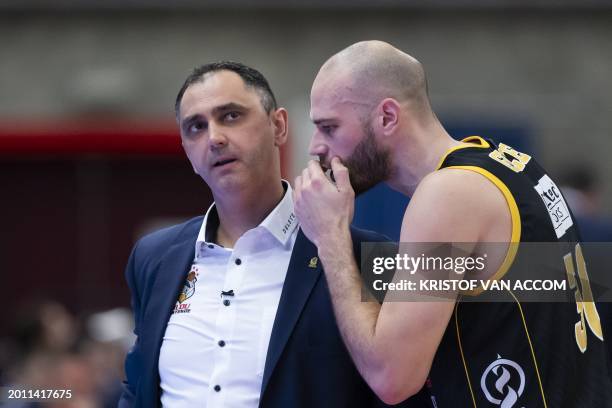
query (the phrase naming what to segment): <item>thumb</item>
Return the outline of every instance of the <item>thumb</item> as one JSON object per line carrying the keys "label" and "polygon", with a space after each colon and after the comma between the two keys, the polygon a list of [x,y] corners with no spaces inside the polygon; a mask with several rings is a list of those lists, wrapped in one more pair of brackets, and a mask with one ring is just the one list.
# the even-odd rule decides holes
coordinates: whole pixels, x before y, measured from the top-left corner
{"label": "thumb", "polygon": [[339,191],[346,191],[351,190],[351,186],[350,181],[348,168],[343,165],[338,157],[334,157],[331,161],[331,166],[336,184]]}

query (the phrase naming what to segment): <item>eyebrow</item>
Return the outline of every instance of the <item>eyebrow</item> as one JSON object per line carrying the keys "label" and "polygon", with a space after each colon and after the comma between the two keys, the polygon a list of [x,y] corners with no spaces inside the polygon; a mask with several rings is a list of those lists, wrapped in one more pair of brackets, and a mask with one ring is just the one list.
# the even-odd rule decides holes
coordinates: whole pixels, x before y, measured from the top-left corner
{"label": "eyebrow", "polygon": [[[233,102],[214,107],[212,110],[212,115],[215,116],[228,111],[235,110],[246,110],[247,108],[243,105]],[[202,119],[202,114],[196,113],[185,118],[182,122],[182,128],[184,129],[188,128],[190,124],[198,120]]]}
{"label": "eyebrow", "polygon": [[313,124],[317,125],[317,126],[324,123],[328,122],[332,122],[336,121],[336,119],[330,118],[323,118],[319,119],[314,119],[312,120]]}
{"label": "eyebrow", "polygon": [[229,102],[229,103],[215,107],[212,110],[213,115],[216,115],[220,113],[225,112],[232,110],[246,110],[247,108],[243,105],[233,102]]}

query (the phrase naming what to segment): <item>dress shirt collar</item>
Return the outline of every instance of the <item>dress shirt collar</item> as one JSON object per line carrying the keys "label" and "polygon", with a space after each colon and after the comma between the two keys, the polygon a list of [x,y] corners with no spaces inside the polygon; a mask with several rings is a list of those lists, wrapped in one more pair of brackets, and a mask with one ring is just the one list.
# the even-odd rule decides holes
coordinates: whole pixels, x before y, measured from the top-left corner
{"label": "dress shirt collar", "polygon": [[[284,191],[284,196],[277,205],[258,226],[266,229],[282,246],[286,245],[298,225],[297,219],[295,215],[292,194],[292,189],[290,185],[286,180],[282,180]],[[219,247],[214,242],[214,238],[219,225],[219,219],[214,201],[207,211],[200,229],[196,244],[196,254],[198,253],[198,249],[207,246],[211,248]]]}

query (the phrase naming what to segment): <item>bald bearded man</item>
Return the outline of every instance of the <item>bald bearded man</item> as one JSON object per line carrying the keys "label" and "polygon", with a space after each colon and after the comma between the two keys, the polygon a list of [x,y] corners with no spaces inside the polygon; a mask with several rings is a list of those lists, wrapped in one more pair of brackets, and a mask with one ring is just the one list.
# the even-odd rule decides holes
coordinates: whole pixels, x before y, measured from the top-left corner
{"label": "bald bearded man", "polygon": [[[556,185],[531,156],[478,136],[457,141],[447,133],[430,106],[424,69],[415,58],[380,40],[356,43],[331,57],[321,68],[313,84],[311,94],[311,118],[316,126],[309,152],[320,157],[320,164],[312,160],[295,182],[296,213],[305,234],[318,248],[342,336],[358,369],[373,390],[387,403],[398,403],[421,389],[429,376],[432,398],[441,407],[493,406],[514,407],[606,407],[612,404],[601,325],[594,302],[520,304],[512,292],[506,293],[507,301],[496,303],[465,303],[463,293],[456,293],[450,301],[398,301],[388,294],[382,304],[362,301],[362,281],[354,259],[349,227],[352,220],[355,195],[382,181],[411,198],[401,225],[401,241],[407,243],[466,243],[463,249],[476,257],[491,250],[490,243],[501,243],[488,259],[486,278],[517,278],[517,271],[510,266],[522,255],[517,242],[558,242],[563,251],[549,261],[559,266],[559,279],[565,279],[565,266],[582,257],[577,228],[562,196],[558,196],[558,207],[565,211],[563,222],[555,218],[540,192],[544,189],[557,192]],[[571,298],[591,291],[584,281],[580,288],[567,289]],[[323,172],[331,167],[335,185]]]}

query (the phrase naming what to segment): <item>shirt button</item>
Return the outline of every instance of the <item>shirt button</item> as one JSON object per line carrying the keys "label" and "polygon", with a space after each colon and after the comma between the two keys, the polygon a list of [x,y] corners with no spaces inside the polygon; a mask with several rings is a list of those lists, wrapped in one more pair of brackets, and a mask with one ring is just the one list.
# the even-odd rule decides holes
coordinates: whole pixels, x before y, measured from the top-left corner
{"label": "shirt button", "polygon": [[218,392],[222,389],[221,388],[219,385],[215,385],[214,388],[215,391]]}
{"label": "shirt button", "polygon": [[229,306],[231,302],[230,301],[229,299],[225,299],[224,298],[223,303],[225,306]]}
{"label": "shirt button", "polygon": [[218,344],[220,347],[224,347],[226,344],[224,340],[220,340],[218,343]]}
{"label": "shirt button", "polygon": [[238,258],[235,260],[235,264],[237,265],[240,265],[242,262],[240,258]]}

